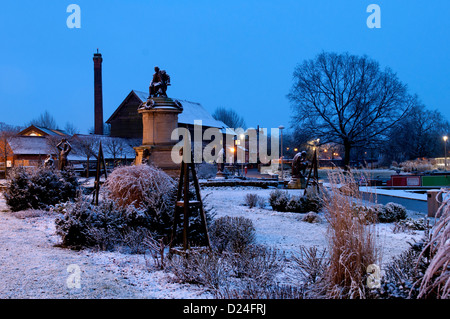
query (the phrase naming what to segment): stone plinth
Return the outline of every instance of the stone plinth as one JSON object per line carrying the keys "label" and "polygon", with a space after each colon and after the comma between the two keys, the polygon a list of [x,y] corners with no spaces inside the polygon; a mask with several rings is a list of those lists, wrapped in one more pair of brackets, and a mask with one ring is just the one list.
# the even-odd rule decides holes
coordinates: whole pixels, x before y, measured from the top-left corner
{"label": "stone plinth", "polygon": [[290,189],[304,189],[306,186],[306,181],[304,177],[292,177],[287,186],[289,190]]}
{"label": "stone plinth", "polygon": [[178,116],[182,111],[182,107],[180,103],[169,98],[163,97],[154,97],[141,104],[138,111],[142,115],[143,125],[143,141],[141,146],[134,148],[137,154],[135,162],[137,165],[145,163],[152,164],[160,168],[173,177],[178,177],[178,173],[180,165],[173,162],[171,156],[172,147],[178,142],[171,140],[171,134],[178,126]]}

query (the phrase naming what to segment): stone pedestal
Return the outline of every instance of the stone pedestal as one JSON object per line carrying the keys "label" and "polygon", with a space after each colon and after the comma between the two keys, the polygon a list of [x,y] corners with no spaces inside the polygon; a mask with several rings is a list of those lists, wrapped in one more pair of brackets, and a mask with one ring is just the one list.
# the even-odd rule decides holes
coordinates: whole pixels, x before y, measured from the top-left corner
{"label": "stone pedestal", "polygon": [[306,179],[303,177],[292,177],[287,186],[289,190],[290,189],[304,189],[306,186]]}
{"label": "stone pedestal", "polygon": [[153,97],[142,103],[137,111],[142,114],[143,126],[143,138],[142,145],[134,148],[137,154],[135,161],[136,165],[144,164],[148,163],[156,166],[164,171],[172,177],[179,177],[180,164],[174,163],[171,157],[172,148],[178,141],[171,141],[171,134],[178,126],[178,116],[182,111],[182,105],[178,102],[166,97]]}

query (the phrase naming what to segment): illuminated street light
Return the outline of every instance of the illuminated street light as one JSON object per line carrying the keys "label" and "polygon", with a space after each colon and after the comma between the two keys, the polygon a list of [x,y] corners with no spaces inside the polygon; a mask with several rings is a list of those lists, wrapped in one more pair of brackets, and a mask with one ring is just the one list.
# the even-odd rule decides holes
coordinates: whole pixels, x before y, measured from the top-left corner
{"label": "illuminated street light", "polygon": [[449,136],[443,136],[444,144],[444,148],[445,164],[445,171],[447,171],[447,153],[446,148],[448,137]]}
{"label": "illuminated street light", "polygon": [[284,185],[284,174],[283,157],[283,138],[282,131],[285,127],[282,125],[279,126],[280,131],[281,143],[281,179],[283,183],[283,187]]}

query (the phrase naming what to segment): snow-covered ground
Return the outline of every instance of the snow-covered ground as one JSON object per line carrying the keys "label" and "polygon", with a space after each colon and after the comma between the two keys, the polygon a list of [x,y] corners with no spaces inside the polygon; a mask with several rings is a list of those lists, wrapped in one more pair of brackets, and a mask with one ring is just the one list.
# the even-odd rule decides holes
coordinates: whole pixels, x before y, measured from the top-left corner
{"label": "snow-covered ground", "polygon": [[[47,214],[40,214],[36,217],[21,218],[25,213],[11,213],[1,195],[0,203],[0,298],[171,298],[181,299],[188,298],[213,298],[212,294],[198,286],[175,283],[166,272],[148,269],[144,255],[131,255],[118,252],[105,252],[88,249],[77,251],[56,247],[60,240],[55,233],[54,216]],[[256,229],[258,243],[273,247],[285,251],[287,255],[298,253],[300,245],[326,247],[326,222],[311,224],[301,221],[303,214],[274,212],[267,204],[266,209],[244,207],[244,196],[248,193],[254,193],[268,199],[271,189],[235,187],[236,188],[206,188],[202,190],[202,196],[207,196],[205,204],[213,209],[215,217],[226,216],[243,216],[251,219]],[[421,238],[424,233],[419,231],[414,234],[392,232],[393,224],[380,224],[376,226],[384,264],[409,247],[408,243]],[[66,268],[73,263],[80,267],[81,288],[68,288],[67,281],[71,274]],[[301,190],[288,190],[289,193],[299,195]]]}

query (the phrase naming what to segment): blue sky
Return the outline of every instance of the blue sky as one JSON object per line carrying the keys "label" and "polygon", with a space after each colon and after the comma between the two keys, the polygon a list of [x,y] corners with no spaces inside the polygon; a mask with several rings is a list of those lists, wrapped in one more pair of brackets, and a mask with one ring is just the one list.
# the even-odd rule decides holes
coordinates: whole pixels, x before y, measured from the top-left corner
{"label": "blue sky", "polygon": [[[67,1],[59,0],[25,1],[2,1],[0,16],[1,49],[0,54],[0,122],[22,126],[48,109],[62,128],[69,121],[85,134],[94,125],[93,110],[94,97],[93,84],[93,54],[98,47],[103,56],[103,78],[104,120],[108,118],[132,89],[147,91],[155,64],[171,75],[172,85],[168,90],[168,96],[198,102],[211,112],[220,106],[232,108],[244,117],[248,126],[276,127],[289,124],[292,110],[286,97],[292,84],[292,74],[295,66],[304,60],[313,58],[322,51],[347,52],[359,55],[366,54],[381,64],[392,68],[413,93],[417,94],[429,109],[437,109],[450,120],[450,71],[449,2],[444,0],[423,1],[413,0],[368,1],[360,0],[281,0],[277,1],[253,0],[228,1],[208,0],[144,0],[123,0]],[[367,16],[366,8],[373,2],[381,7],[381,29],[369,29],[366,24]],[[68,29],[66,7],[73,2],[81,7],[81,29]]]}

